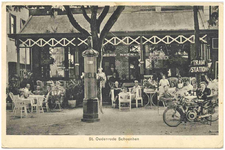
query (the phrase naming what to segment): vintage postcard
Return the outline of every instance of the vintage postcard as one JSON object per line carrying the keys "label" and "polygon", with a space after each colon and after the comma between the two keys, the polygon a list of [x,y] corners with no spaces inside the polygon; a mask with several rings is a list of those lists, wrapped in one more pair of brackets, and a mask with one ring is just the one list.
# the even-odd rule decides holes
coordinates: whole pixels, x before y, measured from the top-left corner
{"label": "vintage postcard", "polygon": [[3,2],[2,7],[2,148],[9,148],[219,148],[223,147],[223,21],[223,2],[207,3],[164,3],[92,2]]}

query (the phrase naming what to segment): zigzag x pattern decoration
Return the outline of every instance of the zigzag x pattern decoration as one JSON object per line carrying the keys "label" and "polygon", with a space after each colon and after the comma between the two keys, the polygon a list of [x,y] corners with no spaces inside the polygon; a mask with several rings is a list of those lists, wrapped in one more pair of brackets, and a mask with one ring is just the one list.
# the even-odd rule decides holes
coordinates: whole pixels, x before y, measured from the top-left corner
{"label": "zigzag x pattern decoration", "polygon": [[[49,40],[46,40],[42,38],[41,38],[37,40],[36,41],[32,39],[27,39],[24,41],[20,39],[19,40],[23,46],[24,45],[26,47],[32,47],[35,45],[40,46],[38,47],[43,47],[47,45],[51,47],[60,46],[64,47],[70,45],[76,46],[76,45],[74,42],[75,38],[70,39],[70,40],[66,38],[62,38],[59,40],[58,40],[54,38],[50,38]],[[170,44],[176,42],[174,43],[183,44],[187,42],[194,43],[195,43],[195,36],[193,35],[186,37],[182,35],[178,35],[177,37],[172,37],[169,35],[167,35],[161,38],[157,36],[152,36],[148,38],[149,37],[142,36],[143,44],[148,44],[146,43],[153,44],[158,44],[161,42],[165,44]],[[135,37],[135,38],[128,36],[121,38],[115,36],[109,39],[105,38],[104,43],[103,45],[110,44],[114,45],[115,46],[121,44],[129,45],[134,44],[140,45],[140,36]],[[79,42],[79,43],[77,46],[79,46],[83,44],[88,45],[87,40],[88,39],[85,39],[77,38]],[[207,35],[203,35],[205,36],[200,37],[200,41],[204,42],[202,43],[207,43],[206,39]]]}

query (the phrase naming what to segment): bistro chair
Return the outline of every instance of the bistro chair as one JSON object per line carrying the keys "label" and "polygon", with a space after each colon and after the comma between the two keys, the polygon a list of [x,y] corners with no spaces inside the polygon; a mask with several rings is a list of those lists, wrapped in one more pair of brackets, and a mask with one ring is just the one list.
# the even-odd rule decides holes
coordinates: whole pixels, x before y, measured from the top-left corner
{"label": "bistro chair", "polygon": [[19,95],[15,95],[11,92],[10,91],[9,95],[12,101],[12,110],[14,113],[15,103],[18,99],[19,97]]}
{"label": "bistro chair", "polygon": [[136,91],[136,99],[135,97],[136,103],[136,108],[138,108],[139,100],[141,105],[143,108],[143,102],[142,93],[142,89],[141,88],[137,88]]}
{"label": "bistro chair", "polygon": [[114,93],[114,89],[111,89],[110,94],[111,96],[112,108],[115,108],[116,104],[115,101],[116,103]]}
{"label": "bistro chair", "polygon": [[43,104],[44,96],[42,97],[38,97],[37,105],[37,109],[39,113],[40,112],[44,113],[44,110],[42,106]]}
{"label": "bistro chair", "polygon": [[31,112],[35,112],[34,111],[35,108],[37,113],[37,111],[40,112],[40,109],[42,113],[43,111],[42,112],[43,108],[42,105],[43,103],[44,95],[30,95],[29,98],[31,98]]}
{"label": "bistro chair", "polygon": [[37,105],[37,99],[35,98],[31,98],[31,112],[34,112],[34,109],[37,113],[37,107],[38,103]]}
{"label": "bistro chair", "polygon": [[48,104],[50,92],[49,91],[45,98],[45,101],[43,103],[46,105],[42,106],[43,108],[44,110],[45,108],[48,113],[49,111],[49,105]]}
{"label": "bistro chair", "polygon": [[20,112],[20,116],[22,119],[24,113],[26,118],[27,114],[27,106],[26,108],[27,104],[24,102],[26,101],[20,100],[16,100],[14,104],[15,104],[14,111],[13,110],[14,116],[15,118],[17,110],[21,111]]}
{"label": "bistro chair", "polygon": [[131,93],[127,92],[129,93],[125,93],[121,92],[123,93],[119,93],[119,108],[120,112],[122,110],[129,110],[130,112],[131,108]]}

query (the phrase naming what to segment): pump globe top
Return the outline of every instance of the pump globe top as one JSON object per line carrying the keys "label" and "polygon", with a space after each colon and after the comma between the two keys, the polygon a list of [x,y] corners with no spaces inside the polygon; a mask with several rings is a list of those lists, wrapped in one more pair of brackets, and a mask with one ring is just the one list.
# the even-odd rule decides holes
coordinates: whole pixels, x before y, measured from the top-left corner
{"label": "pump globe top", "polygon": [[84,57],[98,57],[99,54],[100,53],[95,50],[91,48],[90,48],[86,50],[82,53],[83,58]]}

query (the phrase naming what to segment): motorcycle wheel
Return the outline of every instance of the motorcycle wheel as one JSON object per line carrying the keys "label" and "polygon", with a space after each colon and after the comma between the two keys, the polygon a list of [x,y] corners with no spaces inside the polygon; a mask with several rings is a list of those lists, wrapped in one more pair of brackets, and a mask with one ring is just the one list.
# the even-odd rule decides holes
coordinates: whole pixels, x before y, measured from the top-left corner
{"label": "motorcycle wheel", "polygon": [[181,115],[179,111],[174,108],[168,108],[164,111],[163,116],[163,120],[165,123],[166,124],[170,127],[177,127],[181,122]]}
{"label": "motorcycle wheel", "polygon": [[219,110],[218,105],[214,105],[216,106],[212,106],[211,111],[210,109],[209,114],[211,114],[211,116],[206,118],[208,121],[213,122],[218,120],[219,116],[219,111],[218,113]]}

